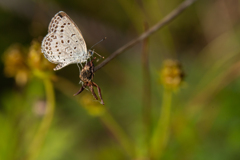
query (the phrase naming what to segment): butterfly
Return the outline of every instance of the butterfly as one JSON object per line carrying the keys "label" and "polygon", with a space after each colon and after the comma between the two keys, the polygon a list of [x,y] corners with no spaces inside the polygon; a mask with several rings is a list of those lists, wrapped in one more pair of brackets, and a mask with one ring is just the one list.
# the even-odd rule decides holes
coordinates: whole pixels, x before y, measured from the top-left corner
{"label": "butterfly", "polygon": [[57,65],[54,69],[54,71],[59,70],[66,66],[70,64],[77,63],[82,63],[87,62],[88,59],[93,55],[94,51],[92,50],[87,50],[87,47],[81,32],[80,30],[70,17],[64,12],[60,11],[53,17],[49,25],[48,29],[48,33],[44,38],[42,42],[41,48],[44,55],[46,59],[51,62],[57,64]]}

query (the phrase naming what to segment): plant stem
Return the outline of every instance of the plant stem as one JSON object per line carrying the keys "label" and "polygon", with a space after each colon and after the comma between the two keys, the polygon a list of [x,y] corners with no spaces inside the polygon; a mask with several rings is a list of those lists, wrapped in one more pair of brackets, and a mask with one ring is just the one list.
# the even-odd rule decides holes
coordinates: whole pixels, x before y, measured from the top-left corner
{"label": "plant stem", "polygon": [[55,105],[55,98],[54,89],[52,83],[49,78],[49,77],[45,76],[47,77],[42,77],[43,79],[45,89],[46,93],[46,98],[47,102],[45,116],[44,116],[42,121],[36,134],[35,135],[33,140],[29,148],[26,160],[35,160],[37,157],[40,151],[42,145],[52,122],[53,117],[54,113]]}
{"label": "plant stem", "polygon": [[187,8],[197,0],[185,0],[185,1],[181,3],[178,7],[171,12],[160,21],[156,24],[150,28],[145,32],[143,33],[138,37],[134,39],[118,49],[114,52],[101,63],[93,69],[95,73],[96,71],[104,66],[114,58],[121,53],[122,53],[129,48],[148,37],[157,31],[162,28],[169,23]]}
{"label": "plant stem", "polygon": [[[135,157],[135,147],[128,137],[119,125],[114,119],[110,113],[106,110],[104,114],[100,116],[99,117],[99,118],[102,122],[113,135],[130,156],[133,158]],[[61,77],[57,77],[59,81],[54,83],[57,89],[64,93],[67,96],[73,99],[72,92],[68,92],[68,90],[74,90],[74,88],[79,88],[66,79]],[[75,100],[77,99],[75,98],[74,98]]]}
{"label": "plant stem", "polygon": [[128,139],[128,137],[122,129],[118,124],[113,118],[110,113],[106,110],[106,111],[103,115],[99,117],[104,124],[112,133],[117,140],[122,146],[131,158],[135,159],[135,147],[132,142]]}
{"label": "plant stem", "polygon": [[[149,144],[151,129],[151,90],[151,83],[149,65],[149,51],[148,47],[149,39],[147,38],[143,40],[142,53],[142,63],[143,81],[143,92],[142,96],[143,104],[142,112],[144,129],[145,133],[145,146],[148,148],[147,153],[149,156]],[[145,30],[149,29],[148,28],[148,25],[146,21],[144,24]]]}
{"label": "plant stem", "polygon": [[169,131],[170,119],[171,107],[172,95],[172,91],[168,89],[165,88],[164,90],[163,97],[163,103],[157,127],[153,135],[151,142],[151,158],[155,160],[156,159],[160,159],[167,144],[168,140]]}
{"label": "plant stem", "polygon": [[[189,115],[193,116],[197,113],[199,113],[202,108],[210,103],[212,98],[219,92],[233,81],[238,78],[239,78],[240,74],[239,68],[240,66],[240,61],[237,61],[228,68],[220,73],[220,74],[211,80],[202,91],[198,91],[200,92],[193,98],[191,100],[188,104],[186,110]],[[196,107],[191,107],[194,106]]]}

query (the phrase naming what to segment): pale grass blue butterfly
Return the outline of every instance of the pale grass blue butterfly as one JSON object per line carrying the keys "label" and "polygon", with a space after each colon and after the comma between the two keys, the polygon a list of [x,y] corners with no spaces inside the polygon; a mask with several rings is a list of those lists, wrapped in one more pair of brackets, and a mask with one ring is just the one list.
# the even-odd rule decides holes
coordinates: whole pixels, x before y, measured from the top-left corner
{"label": "pale grass blue butterfly", "polygon": [[49,25],[48,29],[48,33],[44,39],[43,39],[41,48],[44,55],[49,61],[53,63],[58,64],[54,69],[55,71],[61,69],[66,66],[70,64],[77,63],[82,63],[87,62],[88,59],[93,55],[94,51],[92,50],[87,50],[87,47],[80,30],[70,17],[64,12],[60,11],[53,17]]}

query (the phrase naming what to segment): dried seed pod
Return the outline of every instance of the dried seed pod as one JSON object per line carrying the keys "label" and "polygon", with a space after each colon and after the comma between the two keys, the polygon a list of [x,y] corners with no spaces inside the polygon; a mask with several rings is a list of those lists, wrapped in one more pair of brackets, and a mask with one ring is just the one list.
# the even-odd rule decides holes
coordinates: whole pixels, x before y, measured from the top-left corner
{"label": "dried seed pod", "polygon": [[101,90],[99,86],[95,83],[93,82],[94,72],[94,67],[93,60],[97,59],[96,58],[95,56],[94,59],[91,61],[86,63],[82,70],[81,71],[79,76],[80,80],[84,83],[83,84],[79,91],[75,94],[73,95],[75,96],[79,94],[88,86],[93,95],[96,100],[98,100],[98,98],[95,93],[94,91],[94,87],[97,87],[98,93],[101,100],[101,104],[105,105],[104,104],[103,99],[102,100]]}

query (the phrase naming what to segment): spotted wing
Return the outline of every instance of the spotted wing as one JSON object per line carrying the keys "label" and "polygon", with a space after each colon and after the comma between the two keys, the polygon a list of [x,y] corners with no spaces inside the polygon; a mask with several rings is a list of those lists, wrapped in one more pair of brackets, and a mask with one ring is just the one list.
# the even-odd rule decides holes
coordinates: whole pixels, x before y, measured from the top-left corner
{"label": "spotted wing", "polygon": [[42,51],[44,55],[50,62],[54,63],[59,64],[55,69],[56,70],[60,69],[71,63],[80,63],[85,62],[88,58],[86,44],[82,36],[81,32],[76,25],[70,18],[66,13],[61,11],[62,12],[57,13],[52,19],[49,25],[48,31],[48,35],[43,39],[42,46]]}

